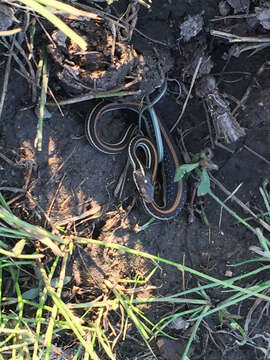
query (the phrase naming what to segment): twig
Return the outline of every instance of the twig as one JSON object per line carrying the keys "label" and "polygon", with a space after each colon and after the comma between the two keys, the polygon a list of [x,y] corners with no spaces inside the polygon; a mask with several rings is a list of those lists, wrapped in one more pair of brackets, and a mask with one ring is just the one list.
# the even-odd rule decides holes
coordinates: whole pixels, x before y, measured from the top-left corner
{"label": "twig", "polygon": [[270,46],[270,43],[262,43],[260,44],[253,45],[241,47],[237,47],[237,52],[236,50],[237,56],[238,56],[244,52],[247,51],[255,49],[254,50],[254,51],[247,56],[250,57],[257,53],[265,48]]}
{"label": "twig", "polygon": [[46,185],[47,185],[53,180],[56,175],[64,166],[70,159],[73,155],[77,149],[77,146],[75,146],[73,150],[71,152],[67,157],[57,169],[55,172],[50,178],[47,182]]}
{"label": "twig", "polygon": [[91,219],[96,218],[101,216],[101,213],[102,209],[100,205],[97,205],[92,208],[86,211],[80,215],[75,216],[62,220],[58,221],[53,225],[56,227],[58,227],[70,224],[82,219],[89,218]]}
{"label": "twig", "polygon": [[[253,313],[257,308],[264,300],[262,299],[256,299],[253,304],[249,310],[249,311],[246,317],[245,322],[244,329],[246,334],[248,334],[250,333],[249,329],[249,325],[251,321],[251,318]],[[263,312],[260,311],[259,313],[260,315],[260,319],[263,315]],[[267,295],[267,291],[262,292],[266,295]]]}
{"label": "twig", "polygon": [[136,28],[133,30],[139,34],[139,35],[152,42],[153,43],[155,43],[166,47],[170,47],[169,45],[165,43],[155,39],[151,38],[143,33],[143,32],[140,31]]}
{"label": "twig", "polygon": [[23,185],[23,189],[28,190],[32,174],[32,172],[34,164],[35,163],[31,162],[29,167],[28,170],[27,174],[25,178],[25,184]]}
{"label": "twig", "polygon": [[[138,33],[141,36],[145,38],[151,42],[153,43],[157,43],[158,44],[166,47],[170,47],[171,46],[158,40],[153,39],[149,37],[142,32],[140,31],[136,28],[134,28],[134,31]],[[111,18],[116,20],[118,25],[122,27],[126,27],[130,25],[123,20],[119,23],[119,13],[118,16],[113,16],[115,15],[110,14]],[[82,6],[81,3],[80,6]]]}
{"label": "twig", "polygon": [[[241,188],[242,184],[243,183],[239,184],[233,192],[229,194],[227,198],[223,201],[225,203],[230,200],[232,199],[232,198],[237,192],[240,188]],[[220,208],[219,224],[219,229],[221,229],[222,216],[223,212],[223,207]]]}
{"label": "twig", "polygon": [[14,28],[16,29],[6,30],[0,31],[0,35],[1,37],[6,36],[10,36],[15,34],[23,30],[21,29],[23,28]]}
{"label": "twig", "polygon": [[123,36],[119,29],[117,27],[118,33],[118,37],[122,42],[126,41],[130,41],[137,22],[137,17],[139,8],[138,4],[131,1],[128,5],[126,11],[119,18],[117,23],[121,22],[126,24],[125,30],[124,28],[123,31]]}
{"label": "twig", "polygon": [[242,14],[240,15],[230,15],[226,16],[216,17],[215,18],[210,20],[210,22],[214,22],[218,21],[225,20],[229,19],[248,18],[256,17],[258,15],[256,14]]}
{"label": "twig", "polygon": [[56,47],[56,45],[50,34],[49,34],[47,30],[42,23],[42,21],[40,21],[39,16],[36,14],[34,14],[36,20],[39,24],[42,29],[47,37],[48,37],[49,42],[53,44],[54,47]]}
{"label": "twig", "polygon": [[[69,99],[63,100],[58,102],[58,105],[62,106],[65,105],[82,102],[85,101],[94,99],[103,98],[113,97],[122,96],[138,95],[141,93],[141,89],[136,91],[127,91],[113,92],[111,91],[98,93],[92,92],[90,92],[84,95],[80,95],[80,96]],[[56,104],[55,103],[47,102],[46,105],[49,106],[56,106]]]}
{"label": "twig", "polygon": [[148,9],[151,8],[151,4],[146,3],[144,0],[136,0],[137,2],[144,6]]}
{"label": "twig", "polygon": [[[21,70],[22,73],[21,76],[25,75],[24,76],[31,86],[33,86],[34,82],[34,81],[29,74],[25,68],[24,64],[23,63],[14,51],[10,51],[10,54],[14,59],[19,66]],[[9,44],[6,42],[2,41],[3,46],[5,46],[8,50],[9,48]],[[16,68],[15,71],[18,71]]]}
{"label": "twig", "polygon": [[33,165],[33,163],[31,163],[26,176],[25,179],[26,179],[22,191],[20,191],[20,194],[14,197],[7,201],[7,203],[9,206],[20,199],[21,197],[25,196],[28,190],[29,185],[32,173]]}
{"label": "twig", "polygon": [[120,176],[117,184],[114,191],[114,195],[115,197],[120,199],[122,196],[123,190],[125,183],[127,175],[128,167],[129,169],[130,162],[129,157],[126,162],[125,166]]}
{"label": "twig", "polygon": [[46,213],[36,200],[33,198],[29,191],[28,192],[27,190],[25,194],[28,199],[38,208],[45,218],[47,222],[51,227],[52,231],[53,229],[55,234],[59,234],[59,232],[49,217],[48,217]]}
{"label": "twig", "polygon": [[35,81],[35,73],[33,67],[24,50],[18,42],[18,41],[15,40],[15,46],[19,51],[22,56],[26,62],[28,66],[29,70],[31,76],[30,77],[32,80],[32,102],[36,102],[37,98],[37,89]]}
{"label": "twig", "polygon": [[[54,101],[56,106],[57,106],[59,111],[63,118],[64,116],[64,114],[61,107],[54,94],[50,87],[48,85],[48,91],[49,95],[53,98]],[[46,104],[47,106],[47,101]]]}
{"label": "twig", "polygon": [[270,63],[270,61],[265,61],[260,67],[255,75],[251,81],[250,85],[249,86],[244,94],[242,98],[239,102],[237,106],[233,109],[232,114],[233,115],[237,112],[240,107],[246,102],[252,90],[255,85],[258,76],[259,77],[265,69],[266,65],[269,65]]}
{"label": "twig", "polygon": [[[231,200],[235,201],[243,210],[247,212],[256,220],[268,231],[270,232],[270,225],[268,224],[257,216],[252,210],[239,199],[234,195],[231,198]],[[214,184],[215,184],[228,196],[232,195],[231,194],[231,192],[224,187],[219,181],[210,174],[210,177]]]}
{"label": "twig", "polygon": [[179,123],[184,113],[188,102],[191,94],[191,92],[195,83],[196,78],[200,68],[202,61],[203,57],[200,57],[197,65],[193,76],[192,79],[188,94],[186,98],[181,112],[177,120],[170,130],[171,133]]}
{"label": "twig", "polygon": [[0,158],[10,165],[10,166],[14,167],[19,166],[14,162],[12,161],[4,155],[5,154],[0,153]]}
{"label": "twig", "polygon": [[212,130],[211,125],[210,118],[207,108],[205,101],[203,101],[203,105],[206,117],[207,123],[209,134],[211,144],[211,148],[213,149],[215,144],[213,138]]}
{"label": "twig", "polygon": [[121,314],[121,320],[120,329],[118,330],[118,334],[115,338],[112,343],[112,351],[120,338],[123,332],[125,316],[125,313],[122,305],[120,304],[119,303],[119,307]]}
{"label": "twig", "polygon": [[5,69],[4,81],[3,84],[1,97],[0,102],[0,121],[2,115],[3,107],[7,91],[8,82],[10,73],[11,59],[12,59],[11,52],[13,51],[15,40],[15,36],[14,34],[12,44],[10,50],[7,61]]}
{"label": "twig", "polygon": [[262,42],[260,43],[270,42],[270,37],[257,37],[259,38],[253,37],[243,37],[233,34],[221,31],[213,30],[211,30],[210,33],[211,35],[219,37],[226,39],[231,43],[246,42],[252,42],[250,43],[257,42]]}
{"label": "twig", "polygon": [[48,217],[50,217],[52,208],[53,208],[56,198],[62,185],[64,179],[66,175],[65,173],[59,183],[55,193],[49,205],[48,209],[46,213]]}
{"label": "twig", "polygon": [[264,157],[255,151],[251,149],[251,148],[246,145],[242,146],[248,151],[262,160],[269,165],[270,165],[270,161],[269,161]]}
{"label": "twig", "polygon": [[26,192],[27,191],[23,189],[19,189],[13,188],[15,189],[9,188],[2,187],[3,191],[9,191],[17,193],[18,192],[19,194],[7,201],[8,206],[9,206],[15,202],[17,201],[24,196],[25,196]]}
{"label": "twig", "polygon": [[0,187],[0,191],[8,191],[16,193],[26,193],[26,190],[24,189],[13,187],[6,187],[2,186],[4,187]]}

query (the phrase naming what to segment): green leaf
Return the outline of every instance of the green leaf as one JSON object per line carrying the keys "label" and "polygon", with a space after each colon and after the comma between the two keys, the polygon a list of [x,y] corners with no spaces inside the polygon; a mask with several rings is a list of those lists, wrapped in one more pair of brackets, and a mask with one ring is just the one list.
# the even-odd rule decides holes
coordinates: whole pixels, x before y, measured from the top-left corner
{"label": "green leaf", "polygon": [[210,180],[206,169],[203,169],[200,176],[201,180],[200,184],[197,191],[197,195],[199,196],[203,196],[210,192]]}
{"label": "green leaf", "polygon": [[[60,277],[55,277],[57,278],[53,278],[51,281],[51,285],[52,287],[56,287],[58,286],[59,278]],[[65,285],[69,283],[71,281],[72,277],[70,276],[66,276],[64,279],[63,285]]]}
{"label": "green leaf", "polygon": [[13,248],[12,251],[13,252],[15,256],[17,256],[21,255],[25,245],[26,241],[25,239],[22,239],[18,241]]}
{"label": "green leaf", "polygon": [[0,247],[1,247],[6,250],[10,247],[9,246],[1,240],[0,241]]}
{"label": "green leaf", "polygon": [[2,194],[1,193],[0,191],[0,203],[2,207],[4,207],[7,211],[11,212],[10,208],[9,207]]}
{"label": "green leaf", "polygon": [[199,165],[199,163],[196,163],[192,164],[185,164],[180,166],[176,171],[176,172],[174,180],[175,182],[179,181],[183,178],[185,174],[190,172],[197,168]]}
{"label": "green leaf", "polygon": [[201,159],[201,153],[197,153],[193,155],[191,161],[192,163],[199,162]]}
{"label": "green leaf", "polygon": [[39,292],[40,292],[39,288],[33,288],[31,289],[26,291],[22,294],[22,298],[26,300],[32,300],[39,296]]}

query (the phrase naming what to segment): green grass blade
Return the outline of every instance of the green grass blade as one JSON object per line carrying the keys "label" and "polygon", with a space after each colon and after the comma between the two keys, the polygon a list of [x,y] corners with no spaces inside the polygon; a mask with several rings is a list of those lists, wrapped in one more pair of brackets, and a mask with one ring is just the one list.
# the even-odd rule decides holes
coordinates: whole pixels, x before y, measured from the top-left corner
{"label": "green grass blade", "polygon": [[182,360],[188,360],[188,353],[191,345],[194,339],[200,324],[203,318],[205,313],[209,310],[209,306],[206,306],[202,312],[201,316],[196,322],[191,335],[189,338],[189,339],[182,357]]}
{"label": "green grass blade", "polygon": [[[239,296],[234,299],[233,300],[224,302],[220,305],[204,314],[204,316],[208,316],[212,314],[221,310],[237,304],[244,300],[248,299],[250,297],[256,296],[261,292],[269,288],[270,287],[270,283],[268,282],[262,285],[253,287],[249,289],[250,295],[247,294]],[[193,320],[199,319],[201,315],[197,317]]]}
{"label": "green grass blade", "polygon": [[2,327],[2,291],[3,275],[3,269],[2,262],[0,259],[0,266],[1,264],[0,269],[0,327]]}
{"label": "green grass blade", "polygon": [[28,259],[35,260],[44,258],[44,255],[40,254],[23,254],[19,255],[14,253],[10,251],[7,251],[1,248],[0,249],[0,254],[9,257],[14,257],[20,259]]}
{"label": "green grass blade", "polygon": [[0,193],[0,205],[5,209],[10,212],[11,212],[11,211],[1,192]]}
{"label": "green grass blade", "polygon": [[36,0],[37,2],[46,6],[49,6],[53,8],[61,11],[66,13],[78,16],[83,16],[88,17],[93,19],[97,19],[99,18],[96,14],[79,9],[76,8],[63,2],[62,2],[55,0]]}
{"label": "green grass blade", "polygon": [[265,187],[260,187],[259,190],[263,198],[265,205],[266,208],[269,216],[270,216],[270,209],[269,198],[269,194],[267,192]]}
{"label": "green grass blade", "polygon": [[131,254],[146,258],[156,262],[161,262],[173,266],[182,272],[188,272],[198,277],[213,283],[208,285],[211,287],[220,286],[238,291],[244,294],[248,294],[248,295],[263,299],[269,302],[270,301],[270,297],[266,295],[258,293],[254,294],[248,289],[237,286],[232,284],[233,279],[225,280],[220,280],[206,274],[200,272],[196,270],[170,260],[158,257],[159,256],[154,255],[141,251],[135,250],[119,244],[106,242],[98,240],[84,238],[78,237],[74,237],[78,243],[90,244],[99,245],[107,248],[111,248]]}
{"label": "green grass blade", "polygon": [[208,193],[208,195],[209,195],[219,204],[228,212],[238,221],[256,235],[257,235],[256,230],[249,224],[243,219],[239,216],[225,204],[210,190]]}
{"label": "green grass blade", "polygon": [[88,350],[88,352],[93,360],[100,360],[93,348],[87,344],[83,337],[85,332],[84,332],[83,328],[80,323],[78,318],[76,318],[68,308],[58,296],[51,290],[50,289],[49,293],[53,300],[55,305],[56,305],[58,310],[63,316],[66,320],[69,327],[74,333],[80,342],[84,347],[87,352]]}
{"label": "green grass blade", "polygon": [[131,306],[130,305],[120,293],[113,288],[111,289],[125,310],[128,316],[136,327],[138,331],[142,337],[146,345],[156,360],[156,357],[149,343],[149,337],[148,333],[151,333],[151,330],[147,328],[145,324],[143,324],[135,314]]}
{"label": "green grass blade", "polygon": [[[54,301],[54,304],[51,316],[45,337],[46,339],[46,349],[45,360],[50,360],[51,345],[53,337],[53,332],[55,324],[55,320],[58,312],[58,308],[56,303]],[[65,275],[68,256],[68,254],[66,253],[61,264],[60,277],[58,284],[57,294],[55,294],[58,297],[62,296],[61,295],[62,290],[63,286],[63,274]],[[45,284],[46,292],[53,293],[54,295],[54,290],[51,286],[50,281],[51,280],[47,275],[45,270],[43,266],[40,266],[40,272],[43,278],[43,280]]]}
{"label": "green grass blade", "polygon": [[41,60],[42,68],[42,78],[41,91],[40,100],[39,117],[37,127],[37,132],[36,137],[34,142],[34,146],[36,147],[38,151],[42,151],[43,126],[44,115],[47,96],[48,82],[47,60],[47,52],[43,50],[43,55]]}
{"label": "green grass blade", "polygon": [[33,238],[37,239],[52,250],[56,256],[65,256],[62,252],[58,247],[53,241],[59,242],[60,243],[65,244],[64,240],[57,236],[52,234],[44,229],[40,227],[32,225],[18,218],[5,209],[0,205],[0,219],[1,219],[11,226],[18,229],[20,231],[24,231]]}
{"label": "green grass blade", "polygon": [[175,303],[190,304],[203,305],[207,305],[208,301],[207,300],[199,299],[178,298],[169,296],[167,296],[169,297],[153,298],[144,298],[136,299],[132,301],[133,304],[148,303],[162,302]]}
{"label": "green grass blade", "polygon": [[204,306],[200,306],[200,307],[188,310],[186,310],[182,311],[182,312],[167,316],[163,318],[152,328],[152,332],[153,332],[155,337],[160,333],[164,334],[166,336],[175,340],[175,338],[169,336],[163,332],[163,328],[164,329],[175,320],[186,315],[195,315],[200,312],[204,309]]}
{"label": "green grass blade", "polygon": [[[39,344],[39,340],[42,322],[42,316],[46,299],[47,299],[47,289],[48,288],[44,287],[43,293],[40,299],[40,301],[38,305],[38,309],[36,313],[36,319],[35,317],[36,324],[35,335],[36,337],[34,345],[33,354],[33,360],[38,358],[37,353],[38,355]],[[50,282],[54,274],[57,265],[59,261],[59,257],[56,257],[52,266],[49,273],[48,278],[49,282]]]}
{"label": "green grass blade", "polygon": [[[14,267],[10,267],[9,269],[13,282],[17,297],[18,303],[19,312],[18,313],[18,320],[14,328],[14,330],[16,330],[20,331],[21,318],[23,317],[23,311],[24,305],[22,300],[22,296],[18,280],[19,278],[19,270],[17,269],[16,273],[13,268]],[[12,349],[12,358],[17,359],[17,348],[20,354],[21,351],[20,346],[16,346],[21,344],[19,339],[21,338],[14,336],[13,339],[13,343],[14,347]]]}
{"label": "green grass blade", "polygon": [[[39,4],[37,1],[33,0],[18,0],[28,6],[30,8],[37,12],[43,16],[60,30],[64,33],[70,38],[79,46],[84,50],[88,49],[87,48],[87,42],[73,30],[64,23],[61,19],[56,16],[45,7]],[[56,3],[56,1],[52,1],[52,3]]]}
{"label": "green grass blade", "polygon": [[104,333],[103,332],[100,327],[97,326],[95,329],[96,329],[96,333],[95,333],[97,337],[99,342],[103,349],[106,353],[110,360],[117,360],[114,354],[113,353],[108,340]]}
{"label": "green grass blade", "polygon": [[30,235],[25,232],[20,231],[8,228],[2,227],[0,225],[0,236],[6,237],[19,238],[25,237],[29,237]]}

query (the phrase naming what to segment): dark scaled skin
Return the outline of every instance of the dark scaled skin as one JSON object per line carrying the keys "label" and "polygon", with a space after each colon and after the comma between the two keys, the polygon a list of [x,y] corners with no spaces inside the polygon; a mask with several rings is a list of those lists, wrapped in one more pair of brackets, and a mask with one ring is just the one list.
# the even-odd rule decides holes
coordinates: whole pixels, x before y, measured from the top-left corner
{"label": "dark scaled skin", "polygon": [[150,170],[145,168],[144,175],[140,169],[139,169],[133,172],[134,181],[140,194],[145,202],[150,203],[154,201],[154,185],[152,181],[152,175]]}

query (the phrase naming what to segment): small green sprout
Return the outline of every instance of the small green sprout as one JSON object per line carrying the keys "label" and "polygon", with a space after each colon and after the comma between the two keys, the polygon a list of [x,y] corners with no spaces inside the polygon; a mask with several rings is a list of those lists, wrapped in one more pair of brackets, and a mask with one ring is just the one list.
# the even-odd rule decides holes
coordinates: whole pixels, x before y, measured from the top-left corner
{"label": "small green sprout", "polygon": [[185,175],[195,171],[196,175],[200,178],[200,183],[197,190],[197,196],[203,196],[210,192],[210,181],[208,173],[208,170],[217,170],[218,166],[212,162],[213,155],[212,150],[208,148],[203,151],[194,155],[189,164],[185,164],[180,166],[176,171],[174,181],[176,182],[181,180]]}

